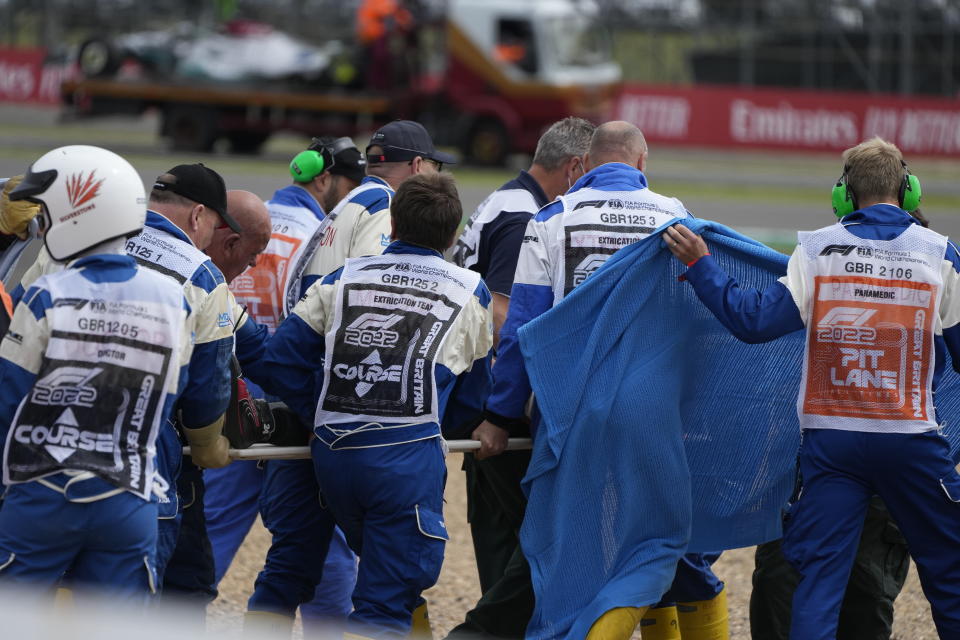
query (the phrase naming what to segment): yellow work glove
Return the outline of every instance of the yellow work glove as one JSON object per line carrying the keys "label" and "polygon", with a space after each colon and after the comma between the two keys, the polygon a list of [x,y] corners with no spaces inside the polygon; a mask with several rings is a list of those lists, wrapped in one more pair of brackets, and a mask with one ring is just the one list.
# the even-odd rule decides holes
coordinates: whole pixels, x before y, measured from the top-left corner
{"label": "yellow work glove", "polygon": [[229,454],[229,441],[222,433],[224,418],[223,416],[208,426],[197,428],[183,428],[191,449],[191,457],[196,465],[203,468],[220,468],[228,465],[231,461]]}
{"label": "yellow work glove", "polygon": [[11,201],[8,194],[22,182],[24,175],[18,175],[9,179],[4,186],[0,198],[0,233],[7,235],[16,235],[23,239],[27,238],[27,229],[30,221],[39,214],[41,209],[40,205],[26,200]]}

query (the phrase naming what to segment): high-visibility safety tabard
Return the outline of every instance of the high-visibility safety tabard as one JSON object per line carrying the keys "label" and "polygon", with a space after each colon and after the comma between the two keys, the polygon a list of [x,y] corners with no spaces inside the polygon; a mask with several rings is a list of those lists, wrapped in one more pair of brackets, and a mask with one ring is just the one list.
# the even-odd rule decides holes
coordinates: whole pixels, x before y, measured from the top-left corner
{"label": "high-visibility safety tabard", "polygon": [[857,238],[838,224],[825,230],[799,234],[805,260],[805,278],[811,306],[808,324],[803,377],[798,405],[802,427],[907,433],[937,429],[932,396],[932,383],[935,364],[934,336],[940,329],[939,309],[942,292],[942,265],[948,239],[918,225],[910,225],[899,237],[888,241]]}
{"label": "high-visibility safety tabard", "polygon": [[320,239],[319,229],[322,223],[313,214],[301,208],[277,203],[267,203],[272,225],[272,234],[269,243],[258,259],[256,266],[247,269],[231,283],[230,287],[239,303],[245,307],[252,319],[273,331],[294,306],[300,297],[300,283],[305,267]]}
{"label": "high-visibility safety tabard", "polygon": [[473,295],[480,281],[479,274],[447,263],[437,256],[402,254],[385,254],[348,260],[337,286],[335,319],[331,331],[327,333],[323,388],[315,419],[316,426],[349,422],[412,423],[439,422],[437,397],[434,377],[435,359],[454,321]]}
{"label": "high-visibility safety tabard", "polygon": [[103,287],[91,282],[76,271],[66,271],[41,278],[35,285],[49,291],[54,305],[46,312],[51,334],[33,389],[20,405],[8,435],[4,463],[4,483],[24,483],[65,469],[89,471],[146,499],[153,488],[155,443],[166,394],[176,387],[182,326],[184,314],[182,291],[167,279],[141,269],[132,279]]}

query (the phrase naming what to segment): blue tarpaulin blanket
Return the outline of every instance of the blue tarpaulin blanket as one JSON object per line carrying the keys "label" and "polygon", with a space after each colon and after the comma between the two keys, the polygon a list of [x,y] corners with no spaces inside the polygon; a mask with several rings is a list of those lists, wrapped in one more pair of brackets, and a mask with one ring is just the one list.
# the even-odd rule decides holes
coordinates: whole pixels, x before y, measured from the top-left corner
{"label": "blue tarpaulin blanket", "polygon": [[[651,238],[623,249],[554,308],[520,330],[520,345],[542,417],[524,486],[530,499],[521,533],[522,546],[531,568],[537,604],[526,636],[533,639],[584,638],[593,622],[612,607],[654,605],[670,586],[678,559],[686,552],[718,551],[758,544],[781,536],[781,511],[792,493],[800,435],[796,407],[805,334],[801,330],[762,345],[748,345],[733,338],[699,301],[689,285],[676,281],[685,268],[664,248],[659,229]],[[720,224],[691,218],[682,222],[704,237],[718,263],[744,287],[765,288],[786,272],[787,257]],[[960,412],[960,377],[948,373],[936,395],[941,417]],[[957,428],[946,431],[957,450]]]}

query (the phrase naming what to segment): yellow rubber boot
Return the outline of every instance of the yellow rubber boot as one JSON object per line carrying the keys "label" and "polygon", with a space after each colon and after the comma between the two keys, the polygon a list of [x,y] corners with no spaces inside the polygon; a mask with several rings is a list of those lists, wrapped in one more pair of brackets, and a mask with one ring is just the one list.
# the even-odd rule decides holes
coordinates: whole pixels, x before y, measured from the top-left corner
{"label": "yellow rubber boot", "polygon": [[649,607],[619,607],[607,611],[592,625],[585,640],[630,640],[634,631]]}
{"label": "yellow rubber boot", "polygon": [[287,639],[291,638],[295,618],[280,614],[262,611],[247,611],[244,615],[244,622],[243,629],[245,637],[256,638],[280,638]]}
{"label": "yellow rubber boot", "polygon": [[649,609],[640,621],[641,635],[643,640],[681,640],[677,610],[677,606],[666,606]]}
{"label": "yellow rubber boot", "polygon": [[411,631],[408,637],[414,640],[433,640],[432,631],[429,620],[429,616],[426,601],[413,611],[413,615]]}
{"label": "yellow rubber boot", "polygon": [[712,599],[704,601],[677,603],[680,632],[684,640],[729,640],[729,624],[727,603],[725,589]]}

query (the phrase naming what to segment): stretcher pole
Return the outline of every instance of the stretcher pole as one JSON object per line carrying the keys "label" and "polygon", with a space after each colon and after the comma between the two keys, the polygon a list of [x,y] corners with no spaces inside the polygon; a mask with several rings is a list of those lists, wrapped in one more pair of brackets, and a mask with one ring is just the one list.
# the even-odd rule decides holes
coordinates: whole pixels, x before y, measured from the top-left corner
{"label": "stretcher pole", "polygon": [[[236,460],[277,460],[310,459],[310,448],[306,446],[296,447],[280,447],[268,444],[258,444],[246,449],[230,449],[230,457]],[[467,452],[477,450],[481,447],[480,442],[472,440],[448,440],[446,443],[450,452]],[[512,438],[508,440],[506,450],[523,450],[532,448],[532,440],[528,438]],[[184,455],[190,455],[190,447],[184,447],[183,451]]]}

